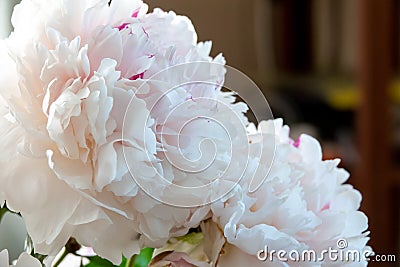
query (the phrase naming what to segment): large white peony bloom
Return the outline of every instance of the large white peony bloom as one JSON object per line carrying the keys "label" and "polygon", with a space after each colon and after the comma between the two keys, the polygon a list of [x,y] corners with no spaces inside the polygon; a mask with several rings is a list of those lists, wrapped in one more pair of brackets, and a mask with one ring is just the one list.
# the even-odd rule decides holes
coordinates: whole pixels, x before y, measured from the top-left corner
{"label": "large white peony bloom", "polygon": [[[221,143],[215,166],[204,172],[197,172],[209,163],[210,157],[198,160],[199,152],[197,148],[203,139],[211,139],[214,145],[226,140],[223,130],[216,131],[219,121],[229,129],[237,129],[248,123],[242,114],[247,108],[242,104],[233,104],[234,98],[229,94],[220,92],[225,72],[223,57],[209,58],[211,43],[197,43],[197,36],[189,19],[159,10],[146,14],[148,6],[137,0],[113,0],[110,7],[107,0],[86,0],[56,1],[24,0],[15,9],[12,20],[15,30],[7,40],[0,42],[0,61],[2,73],[0,80],[1,107],[0,130],[1,167],[0,186],[0,200],[5,199],[9,208],[21,213],[34,244],[35,252],[54,256],[72,235],[83,245],[93,247],[97,254],[116,263],[121,262],[121,253],[129,257],[145,246],[161,246],[172,236],[184,235],[190,228],[195,227],[209,214],[210,207],[202,205],[211,201],[211,195],[207,188],[190,195],[185,189],[179,199],[190,208],[182,208],[163,204],[158,201],[174,202],[171,186],[186,187],[206,185],[216,179],[215,174],[223,172],[231,159],[227,143]],[[215,122],[200,118],[184,127],[185,123],[199,115],[211,117]],[[213,152],[214,147],[206,144],[202,151]],[[231,109],[238,119],[232,120],[227,114]],[[182,153],[186,164],[177,166],[181,161]],[[185,138],[177,142],[182,130]],[[237,130],[233,137],[242,140]],[[209,61],[213,66],[203,65]]]}
{"label": "large white peony bloom", "polygon": [[15,263],[14,265],[9,265],[9,258],[8,251],[4,250],[0,252],[0,266],[5,267],[42,267],[42,266],[39,260],[38,260],[26,253],[25,252],[20,255],[18,259]]}
{"label": "large white peony bloom", "polygon": [[[358,210],[361,199],[360,193],[344,183],[349,176],[346,171],[337,167],[339,160],[322,161],[321,147],[318,142],[310,136],[303,135],[295,141],[289,138],[289,129],[281,119],[260,122],[258,130],[252,125],[248,128],[250,148],[250,155],[244,177],[239,183],[235,183],[236,173],[226,173],[226,178],[230,177],[236,186],[228,195],[212,203],[212,218],[201,223],[201,233],[196,233],[196,239],[189,234],[177,242],[174,238],[160,250],[156,250],[156,259],[165,264],[173,265],[181,262],[189,267],[193,261],[200,261],[202,266],[232,267],[247,266],[366,266],[368,257],[372,255],[371,248],[367,247],[367,217]],[[212,192],[217,193],[221,186]]]}
{"label": "large white peony bloom", "polygon": [[[257,261],[257,253],[267,246],[271,250],[302,251],[312,248],[317,254],[329,247],[334,247],[338,239],[345,238],[349,249],[366,250],[367,217],[358,211],[361,195],[349,185],[344,185],[349,173],[337,168],[338,160],[322,161],[321,148],[315,139],[304,135],[296,141],[290,139],[288,129],[281,120],[262,122],[258,131],[244,128],[248,125],[246,117],[247,105],[236,102],[232,94],[221,91],[226,70],[223,56],[210,57],[211,42],[199,43],[193,26],[188,18],[157,9],[147,15],[147,6],[140,0],[113,0],[109,7],[107,0],[62,0],[58,1],[24,0],[15,9],[12,20],[15,30],[8,39],[0,42],[0,151],[0,204],[22,214],[37,253],[48,255],[47,266],[71,236],[83,245],[92,247],[97,254],[118,264],[123,256],[129,257],[145,246],[162,247],[169,238],[185,235],[189,229],[198,227],[203,220],[211,219],[202,225],[207,263],[222,266],[243,266],[246,259],[257,265],[297,266],[299,262]],[[195,265],[204,259],[192,261],[187,251],[163,254],[154,265],[167,263]],[[353,265],[366,265],[362,262]]]}
{"label": "large white peony bloom", "polygon": [[[246,264],[253,266],[317,266],[336,265],[363,266],[368,265],[362,253],[370,248],[365,246],[369,238],[364,233],[367,229],[367,217],[358,210],[362,196],[349,185],[342,184],[348,179],[349,175],[346,171],[337,167],[339,160],[331,160],[323,161],[321,148],[317,140],[304,134],[296,141],[289,139],[289,128],[282,125],[282,119],[273,121],[260,122],[258,132],[254,131],[250,136],[253,148],[257,150],[261,140],[265,140],[263,150],[272,149],[262,154],[268,156],[275,154],[271,168],[264,181],[251,176],[238,186],[238,190],[225,200],[216,202],[212,204],[213,219],[226,240],[220,256],[214,263],[218,262],[218,266],[242,266]],[[330,248],[339,250],[337,242],[341,239],[346,240],[344,251],[349,250],[359,250],[360,260],[338,260],[334,261],[326,254],[323,262],[315,261],[297,260],[295,256],[288,256],[292,250],[301,253],[306,250],[314,250],[317,256],[321,255],[322,251]],[[256,255],[267,247],[269,252],[283,250],[287,252],[286,257],[287,261],[279,260],[276,253],[273,259],[269,258],[264,261],[259,261]],[[250,178],[263,183],[255,193],[249,193]],[[271,139],[275,140],[276,146],[274,153],[271,146],[266,145]],[[260,162],[259,171],[268,160],[264,159]],[[259,172],[255,175],[263,175],[263,171]]]}

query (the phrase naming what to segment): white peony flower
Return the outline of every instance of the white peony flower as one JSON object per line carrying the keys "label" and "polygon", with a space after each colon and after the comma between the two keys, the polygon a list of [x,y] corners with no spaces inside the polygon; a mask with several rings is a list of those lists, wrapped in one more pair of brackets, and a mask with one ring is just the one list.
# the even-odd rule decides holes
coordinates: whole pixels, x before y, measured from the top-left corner
{"label": "white peony flower", "polygon": [[[350,186],[343,184],[348,177],[347,172],[337,168],[338,160],[322,161],[321,149],[317,141],[305,135],[295,142],[289,138],[289,130],[280,120],[264,122],[252,131],[245,116],[247,105],[236,102],[233,93],[221,92],[226,70],[223,55],[210,58],[211,42],[197,44],[197,35],[189,18],[157,9],[147,15],[147,6],[139,0],[114,0],[109,7],[107,0],[86,0],[56,1],[24,0],[15,9],[12,20],[15,30],[8,39],[0,42],[0,148],[2,152],[0,159],[0,206],[6,201],[9,209],[21,213],[33,242],[36,253],[49,255],[45,263],[47,267],[71,236],[81,244],[93,248],[95,253],[118,264],[123,256],[130,257],[144,247],[162,247],[167,240],[187,234],[189,229],[198,227],[201,222],[212,217],[213,222],[202,224],[205,244],[212,243],[212,250],[204,247],[208,262],[220,266],[241,266],[233,255],[262,264],[256,258],[258,251],[266,245],[271,249],[297,250],[314,249],[317,253],[333,245],[340,238],[346,238],[350,248],[364,250],[368,238],[363,233],[367,228],[367,217],[358,211],[361,195]],[[161,256],[159,263],[196,265],[187,251],[180,251]],[[283,263],[275,261],[278,265],[296,265],[293,261]]]}
{"label": "white peony flower", "polygon": [[[52,1],[24,0],[15,9],[12,20],[15,30],[8,39],[0,43],[0,66],[3,72],[0,80],[1,108],[0,129],[1,151],[0,200],[6,199],[9,209],[21,213],[34,244],[35,252],[55,256],[72,235],[83,245],[92,247],[97,254],[116,263],[121,261],[121,254],[129,257],[145,246],[162,246],[170,237],[183,235],[191,228],[196,227],[210,213],[210,206],[197,205],[210,202],[211,193],[204,189],[194,194],[181,193],[179,200],[191,207],[185,209],[164,204],[148,195],[154,194],[169,202],[173,186],[198,186],[207,185],[216,178],[214,174],[223,171],[230,160],[223,128],[216,132],[218,125],[203,119],[191,124],[185,130],[185,144],[181,152],[175,138],[181,135],[181,124],[199,115],[212,117],[230,129],[238,129],[247,123],[242,113],[247,109],[244,104],[233,104],[234,98],[220,91],[225,75],[224,60],[221,55],[213,59],[209,57],[211,43],[196,44],[197,36],[189,19],[159,10],[146,14],[147,6],[138,0],[114,0],[109,7],[107,0]],[[192,175],[184,168],[177,167],[180,152],[190,160],[196,159],[198,152],[195,148],[205,137],[216,143],[223,140],[212,169]],[[209,155],[191,167],[197,170],[209,161]],[[226,114],[232,106],[237,119],[233,120]],[[204,151],[215,152],[208,143]],[[247,138],[241,140],[238,132],[234,137],[247,143]],[[187,81],[195,83],[181,85]]]}
{"label": "white peony flower", "polygon": [[[223,247],[221,255],[218,261],[218,266],[241,266],[246,263],[255,266],[318,266],[330,264],[337,265],[366,266],[366,262],[362,256],[363,251],[370,249],[366,245],[369,238],[364,234],[368,227],[367,218],[362,212],[358,211],[361,199],[361,194],[349,185],[342,184],[348,179],[349,175],[346,171],[337,167],[339,160],[331,160],[323,161],[321,148],[318,142],[310,136],[303,135],[295,142],[289,138],[289,128],[282,125],[282,120],[261,122],[258,132],[251,134],[252,146],[257,147],[263,138],[265,144],[267,140],[275,139],[276,145],[275,151],[266,152],[266,156],[275,154],[269,173],[259,189],[253,193],[249,192],[250,177],[240,184],[238,190],[224,200],[212,204],[213,219],[222,231],[226,239],[226,243]],[[279,261],[276,254],[274,259],[263,261],[257,260],[257,253],[267,247],[269,251],[297,251],[301,254],[304,250],[313,250],[317,255],[321,255],[322,251],[330,247],[338,250],[337,243],[341,239],[345,239],[348,245],[344,250],[358,250],[361,256],[361,261],[333,262],[327,256],[323,262],[291,261]],[[261,170],[265,161],[260,161]],[[263,149],[274,149],[265,145]],[[258,171],[256,175],[262,174]],[[254,178],[259,181],[263,179]]]}
{"label": "white peony flower", "polygon": [[0,252],[0,266],[5,267],[42,267],[42,266],[39,260],[38,260],[26,253],[25,252],[20,255],[18,259],[13,265],[9,265],[9,258],[8,251],[4,250]]}

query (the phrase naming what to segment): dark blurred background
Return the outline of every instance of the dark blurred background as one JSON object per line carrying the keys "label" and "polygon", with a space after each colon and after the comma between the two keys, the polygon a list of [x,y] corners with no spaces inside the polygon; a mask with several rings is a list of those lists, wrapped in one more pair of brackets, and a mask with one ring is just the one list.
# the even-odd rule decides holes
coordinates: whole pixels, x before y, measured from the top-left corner
{"label": "dark blurred background", "polygon": [[[322,144],[325,158],[329,159],[339,157],[343,159],[341,165],[353,173],[349,181],[363,193],[362,209],[370,218],[371,244],[377,254],[395,254],[399,260],[400,226],[400,69],[400,0],[171,0],[147,0],[151,11],[155,6],[191,17],[201,41],[213,40],[213,55],[223,52],[228,65],[235,67],[250,76],[263,91],[270,104],[275,117],[283,117],[292,128],[291,133],[293,138],[304,132],[318,137]],[[16,0],[0,0],[0,37],[6,37],[10,31],[9,17],[5,15]],[[399,263],[371,263],[370,266],[399,266]]]}
{"label": "dark blurred background", "polygon": [[[400,223],[400,75],[400,0],[216,0],[149,0],[150,10],[159,6],[166,10],[174,10],[191,18],[201,41],[213,40],[213,55],[223,52],[229,65],[235,67],[250,76],[262,90],[270,104],[275,117],[283,117],[291,127],[293,138],[303,132],[317,136],[322,144],[325,159],[343,158],[341,165],[353,173],[349,181],[363,193],[362,210],[366,212],[370,219],[371,244],[377,254],[396,254],[399,260]],[[370,266],[399,266],[399,261],[395,263],[371,263]]]}

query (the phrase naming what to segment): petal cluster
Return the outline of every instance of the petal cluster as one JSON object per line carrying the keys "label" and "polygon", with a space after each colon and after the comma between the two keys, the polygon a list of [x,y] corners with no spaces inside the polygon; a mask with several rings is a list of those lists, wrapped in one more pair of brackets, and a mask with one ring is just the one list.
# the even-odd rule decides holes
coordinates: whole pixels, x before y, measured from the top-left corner
{"label": "petal cluster", "polygon": [[[152,262],[153,266],[242,266],[246,265],[301,266],[296,261],[259,262],[256,254],[267,246],[270,250],[301,251],[312,249],[318,254],[330,247],[336,247],[338,239],[346,239],[346,250],[367,251],[367,218],[359,209],[361,194],[345,182],[350,175],[338,166],[339,160],[322,161],[321,145],[313,138],[303,134],[296,142],[289,137],[289,128],[280,120],[260,122],[258,129],[246,119],[247,105],[237,101],[234,94],[222,90],[227,70],[223,56],[210,57],[211,42],[198,43],[194,27],[187,17],[156,9],[148,14],[148,6],[140,0],[104,0],[59,0],[55,1],[23,0],[16,6],[12,19],[15,31],[5,40],[0,41],[0,156],[0,204],[22,215],[36,252],[49,256],[46,261],[47,266],[71,237],[116,264],[146,247],[161,248],[169,240],[184,236],[193,228],[204,239],[195,246],[200,256],[192,259],[189,250],[162,251]],[[30,267],[37,263],[24,253],[18,263],[29,262]],[[327,260],[309,266],[319,266],[332,263]],[[0,252],[0,264],[6,256],[6,252]],[[365,266],[366,262],[361,261],[353,266]]]}
{"label": "petal cluster", "polygon": [[42,266],[39,260],[38,260],[26,253],[22,253],[19,257],[17,261],[12,265],[9,265],[9,258],[8,251],[6,250],[4,250],[0,252],[0,265],[6,267],[40,267]]}
{"label": "petal cluster", "polygon": [[[211,42],[197,44],[197,36],[193,26],[188,18],[157,9],[147,15],[147,5],[138,0],[114,0],[109,6],[106,0],[52,1],[24,0],[15,9],[12,20],[15,29],[9,38],[0,43],[1,68],[3,72],[1,79],[1,148],[3,152],[0,159],[2,171],[0,196],[7,201],[7,206],[23,216],[37,253],[55,255],[73,235],[81,244],[93,247],[97,254],[119,263],[123,253],[127,258],[146,246],[160,246],[172,236],[184,235],[190,228],[196,227],[209,214],[210,206],[202,206],[184,209],[164,204],[151,195],[156,193],[162,197],[171,195],[167,190],[172,184],[193,186],[207,184],[214,178],[204,174],[187,178],[186,168],[176,168],[176,159],[181,153],[176,142],[184,122],[199,114],[218,116],[217,104],[225,73],[225,59],[220,55],[214,59],[210,57]],[[193,147],[207,137],[221,140],[221,136],[213,136],[213,128],[199,133],[205,122],[201,120],[187,127],[184,154],[195,158]],[[195,195],[184,195],[185,203],[207,203],[211,195],[204,190]],[[201,62],[214,63],[214,68],[204,67]],[[220,165],[227,160],[220,155]],[[186,84],[190,80],[204,83]],[[192,167],[197,169],[202,162]],[[197,97],[205,100],[196,102]]]}
{"label": "petal cluster", "polygon": [[[345,170],[338,168],[339,160],[329,160],[323,161],[321,148],[317,140],[307,135],[301,135],[296,142],[289,138],[289,127],[283,126],[282,119],[277,120],[261,122],[256,132],[253,127],[249,137],[253,142],[252,146],[257,147],[264,139],[263,154],[267,157],[274,156],[273,161],[267,172],[259,172],[269,161],[262,157],[257,170],[240,184],[238,189],[229,197],[212,205],[213,219],[218,226],[222,230],[227,242],[219,261],[219,266],[241,266],[230,264],[248,260],[256,266],[306,266],[306,260],[292,256],[292,260],[288,255],[292,251],[296,251],[301,255],[303,251],[315,251],[318,260],[311,261],[310,266],[319,266],[331,263],[342,265],[363,266],[367,264],[363,256],[363,252],[369,249],[366,245],[368,238],[364,232],[368,229],[367,218],[362,212],[358,211],[361,199],[361,194],[350,185],[342,184],[348,179],[349,175]],[[322,259],[323,251],[329,248],[339,250],[355,250],[359,252],[360,259],[335,261],[327,256]],[[260,249],[266,253],[265,247],[270,251],[285,251],[287,261],[280,261],[275,255],[264,262],[256,259]],[[256,192],[250,192],[250,185],[253,180],[263,181]],[[338,247],[338,240],[346,240],[346,248]],[[275,147],[266,145],[268,140],[275,140]],[[261,177],[256,175],[266,175]]]}

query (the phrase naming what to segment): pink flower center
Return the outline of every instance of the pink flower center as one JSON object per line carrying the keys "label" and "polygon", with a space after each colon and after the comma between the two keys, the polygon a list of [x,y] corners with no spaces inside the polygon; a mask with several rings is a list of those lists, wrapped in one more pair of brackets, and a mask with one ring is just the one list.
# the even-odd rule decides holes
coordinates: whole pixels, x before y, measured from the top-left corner
{"label": "pink flower center", "polygon": [[127,26],[130,24],[128,23],[124,23],[120,25],[115,28],[118,28],[119,32],[120,31],[124,29],[128,27]]}
{"label": "pink flower center", "polygon": [[[129,24],[130,23],[122,23],[122,24],[116,27],[120,31],[126,28]],[[139,8],[133,12],[131,16],[133,18],[137,18],[140,11],[140,8]]]}
{"label": "pink flower center", "polygon": [[291,144],[295,147],[298,148],[300,145],[300,137],[295,140],[296,141],[291,140]]}
{"label": "pink flower center", "polygon": [[142,27],[142,29],[144,33],[147,37],[149,40],[149,35],[144,27]]}
{"label": "pink flower center", "polygon": [[131,16],[131,17],[136,18],[137,18],[140,11],[140,7],[139,9],[135,10]]}
{"label": "pink flower center", "polygon": [[329,202],[323,206],[321,210],[322,211],[328,210],[330,207],[330,203]]}
{"label": "pink flower center", "polygon": [[129,78],[129,80],[133,80],[142,79],[144,78],[144,72],[142,72],[142,73],[134,75],[133,76]]}

